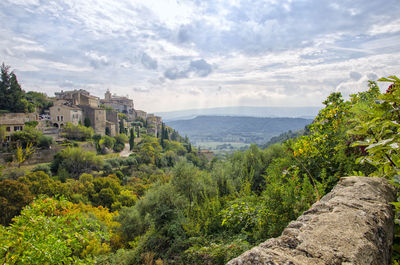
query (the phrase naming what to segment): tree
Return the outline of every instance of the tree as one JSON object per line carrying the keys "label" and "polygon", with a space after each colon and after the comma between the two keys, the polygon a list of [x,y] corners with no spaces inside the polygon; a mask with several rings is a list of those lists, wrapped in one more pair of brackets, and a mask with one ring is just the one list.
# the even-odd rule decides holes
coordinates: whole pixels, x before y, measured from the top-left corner
{"label": "tree", "polygon": [[134,128],[132,128],[130,129],[130,133],[129,140],[130,150],[133,150],[135,137]]}
{"label": "tree", "polygon": [[92,128],[84,126],[79,125],[75,125],[71,123],[67,123],[63,130],[63,136],[67,138],[68,139],[73,140],[84,141],[89,139],[93,136],[94,132],[94,130]]}
{"label": "tree", "polygon": [[14,144],[18,144],[22,146],[26,146],[29,144],[37,145],[41,136],[42,136],[42,132],[39,131],[33,127],[27,126],[25,126],[23,131],[17,131],[11,134],[11,140]]}
{"label": "tree", "polygon": [[124,125],[124,119],[120,119],[119,124],[119,133],[122,134],[126,134],[127,131]]}
{"label": "tree", "polygon": [[49,149],[51,145],[53,142],[53,138],[50,136],[43,135],[39,137],[38,142],[38,147],[46,149]]}
{"label": "tree", "polygon": [[47,99],[47,98],[46,94],[38,92],[30,91],[28,91],[25,95],[27,100],[36,106],[36,107],[40,113],[41,113],[45,112],[43,111],[49,109],[53,104],[53,102]]}
{"label": "tree", "polygon": [[0,94],[0,110],[6,110],[12,112],[32,112],[36,110],[33,103],[29,103],[25,96],[25,92],[21,88],[19,84],[16,76],[13,72],[9,73],[10,67],[3,63],[1,66]]}
{"label": "tree", "polygon": [[0,240],[1,244],[0,253],[0,261],[5,264],[95,264],[93,256],[106,253],[110,251],[108,225],[100,221],[96,210],[86,209],[82,206],[73,204],[62,198],[59,200],[41,197],[33,202],[30,206],[23,209],[20,215],[15,218],[12,226],[5,228],[0,225]]}
{"label": "tree", "polygon": [[17,144],[16,153],[16,158],[18,165],[18,169],[22,164],[22,163],[29,159],[31,155],[35,152],[35,148],[32,143],[28,143],[25,147],[25,149],[19,144]]}
{"label": "tree", "polygon": [[105,135],[110,136],[111,136],[110,128],[108,127],[106,127],[105,130]]}
{"label": "tree", "polygon": [[87,117],[85,117],[84,120],[84,126],[87,127],[91,127],[91,120]]}
{"label": "tree", "polygon": [[4,142],[6,135],[6,126],[0,126],[0,146],[1,148],[1,144]]}
{"label": "tree", "polygon": [[7,226],[11,221],[13,217],[18,215],[24,206],[30,203],[34,199],[27,186],[27,185],[14,180],[4,180],[0,182],[0,212],[2,213],[0,216],[0,221],[1,225]]}
{"label": "tree", "polygon": [[68,147],[68,148],[62,150],[55,155],[53,160],[51,164],[51,169],[53,174],[58,174],[59,170],[64,169],[68,173],[70,177],[77,179],[83,173],[88,173],[94,170],[100,170],[103,165],[103,160],[99,157],[93,152],[85,152],[80,147],[72,148]]}
{"label": "tree", "polygon": [[162,123],[161,134],[161,138],[160,143],[163,148],[164,148],[164,123]]}
{"label": "tree", "polygon": [[121,134],[114,137],[115,141],[116,139],[113,149],[116,152],[120,152],[124,149],[125,145],[128,141],[128,137],[124,134]]}

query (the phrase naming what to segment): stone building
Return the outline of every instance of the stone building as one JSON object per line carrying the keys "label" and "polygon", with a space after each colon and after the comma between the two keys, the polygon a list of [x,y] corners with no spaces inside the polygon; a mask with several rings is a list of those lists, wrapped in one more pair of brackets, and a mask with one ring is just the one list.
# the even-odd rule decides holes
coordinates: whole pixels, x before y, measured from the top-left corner
{"label": "stone building", "polygon": [[36,121],[40,120],[37,113],[3,113],[1,114],[0,115],[0,126],[4,126],[6,130],[6,141],[10,141],[10,135],[14,132],[23,130],[26,122]]}
{"label": "stone building", "polygon": [[147,114],[147,120],[146,118],[148,130],[149,135],[150,134],[154,134],[156,137],[160,131],[161,133],[162,119],[162,118],[153,114]]}
{"label": "stone building", "polygon": [[66,91],[57,92],[55,93],[56,99],[60,100],[64,100],[68,101],[71,105],[82,105],[97,108],[99,107],[99,98],[90,94],[88,91],[81,89],[80,90]]}
{"label": "stone building", "polygon": [[133,100],[126,97],[120,96],[112,95],[108,89],[105,94],[105,98],[100,100],[100,103],[104,105],[106,107],[110,107],[119,112],[126,114],[130,120],[133,120],[135,117]]}
{"label": "stone building", "polygon": [[110,136],[115,136],[115,135],[119,134],[119,125],[118,112],[114,110],[106,110],[106,126],[109,130],[110,132]]}
{"label": "stone building", "polygon": [[[91,95],[88,91],[80,89],[81,90],[55,92],[56,98],[60,101],[64,101],[64,107],[59,110],[65,112],[75,110],[76,112],[74,117],[80,117],[81,124],[84,124],[85,119],[90,121],[90,125],[94,130],[95,133],[104,135],[107,127],[112,137],[119,133],[118,120],[118,115],[116,111],[110,111],[100,107],[100,100],[98,97]],[[54,110],[51,114],[51,119],[54,124],[58,123],[59,127],[63,121],[65,126],[65,115],[57,114]],[[73,124],[78,124],[79,121],[74,120]],[[71,122],[70,118],[67,122]],[[80,110],[80,116],[78,115]]]}
{"label": "stone building", "polygon": [[79,108],[82,109],[82,112],[85,119],[89,119],[90,121],[90,126],[95,130],[93,131],[97,134],[103,135],[105,134],[106,122],[107,121],[106,116],[106,110],[102,108],[97,107],[93,107],[84,105],[80,105]]}
{"label": "stone building", "polygon": [[69,122],[75,125],[78,125],[80,121],[83,125],[83,114],[81,109],[76,106],[72,106],[66,105],[68,103],[64,100],[59,100],[54,103],[54,104],[50,109],[50,118],[51,122],[54,127],[60,128],[67,124]]}
{"label": "stone building", "polygon": [[135,114],[135,119],[140,118],[144,120],[145,122],[147,118],[147,113],[145,111],[139,110],[134,110]]}

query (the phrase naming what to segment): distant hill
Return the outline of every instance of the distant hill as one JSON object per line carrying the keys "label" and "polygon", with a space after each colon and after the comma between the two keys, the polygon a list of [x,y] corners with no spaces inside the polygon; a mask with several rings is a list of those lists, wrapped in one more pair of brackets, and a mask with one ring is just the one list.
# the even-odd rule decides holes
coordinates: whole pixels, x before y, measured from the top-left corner
{"label": "distant hill", "polygon": [[193,144],[197,144],[201,142],[237,143],[250,143],[265,144],[273,137],[290,130],[295,131],[302,129],[307,125],[311,123],[313,119],[295,118],[270,118],[248,117],[226,116],[199,116],[194,119],[171,121],[165,123],[176,130],[182,135],[187,135]]}
{"label": "distant hill", "polygon": [[198,116],[233,116],[266,117],[285,117],[300,118],[313,119],[318,113],[318,111],[323,107],[256,107],[238,106],[236,107],[225,107],[202,109],[196,109],[186,110],[167,112],[159,112],[154,114],[162,117],[164,121],[172,121],[177,120],[192,119]]}

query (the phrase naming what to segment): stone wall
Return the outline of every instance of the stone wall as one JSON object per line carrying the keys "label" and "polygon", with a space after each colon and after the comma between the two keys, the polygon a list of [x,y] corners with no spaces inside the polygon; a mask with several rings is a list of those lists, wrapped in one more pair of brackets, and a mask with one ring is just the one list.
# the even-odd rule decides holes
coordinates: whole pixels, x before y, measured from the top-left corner
{"label": "stone wall", "polygon": [[289,224],[280,237],[270,239],[229,262],[228,265],[262,264],[275,265],[300,265],[335,264],[382,265],[391,264],[391,251],[394,229],[394,210],[390,203],[396,199],[396,190],[384,178],[348,177],[341,179],[335,188],[296,220]]}

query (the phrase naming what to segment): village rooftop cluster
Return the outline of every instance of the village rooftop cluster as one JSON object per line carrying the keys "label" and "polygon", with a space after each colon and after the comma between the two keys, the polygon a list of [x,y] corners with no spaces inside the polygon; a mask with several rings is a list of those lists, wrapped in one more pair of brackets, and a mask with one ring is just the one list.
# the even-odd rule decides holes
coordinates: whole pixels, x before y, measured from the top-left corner
{"label": "village rooftop cluster", "polygon": [[[113,136],[118,135],[120,131],[127,131],[136,125],[143,127],[145,122],[148,134],[157,135],[161,129],[162,123],[162,118],[153,114],[149,114],[144,111],[135,109],[133,100],[126,97],[114,95],[108,90],[105,94],[103,99],[92,95],[86,90],[81,89],[79,90],[65,91],[55,92],[55,98],[50,98],[53,102],[53,106],[46,110],[44,114],[35,113],[2,113],[0,116],[0,126],[5,126],[6,130],[6,141],[10,141],[10,136],[13,132],[23,130],[26,123],[37,121],[39,125],[36,127],[45,134],[50,135],[57,139],[59,136],[62,128],[68,123],[76,125],[80,124],[92,127],[96,134]],[[123,130],[121,130],[120,126],[124,126]]]}

